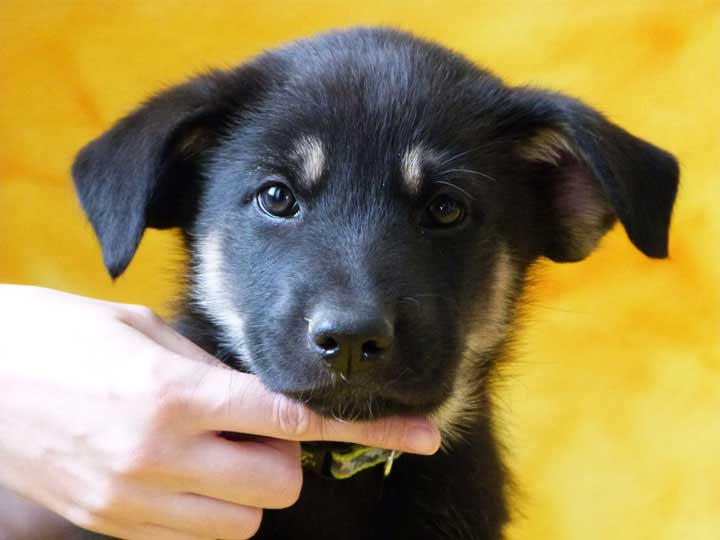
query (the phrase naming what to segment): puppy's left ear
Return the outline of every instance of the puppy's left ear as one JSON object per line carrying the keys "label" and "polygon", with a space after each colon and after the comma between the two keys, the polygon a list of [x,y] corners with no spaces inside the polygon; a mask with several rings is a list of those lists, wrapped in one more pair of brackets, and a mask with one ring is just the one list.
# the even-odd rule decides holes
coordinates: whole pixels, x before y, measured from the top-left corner
{"label": "puppy's left ear", "polygon": [[561,262],[577,261],[589,255],[618,217],[633,244],[648,257],[661,258],[667,257],[669,227],[679,179],[679,164],[671,154],[631,134],[610,122],[598,112],[575,99],[559,94],[528,88],[513,89],[517,105],[513,133],[518,157],[531,163],[540,200],[538,212],[545,243],[544,254],[553,260]]}
{"label": "puppy's left ear", "polygon": [[260,74],[251,64],[232,71],[214,71],[162,92],[118,122],[108,131],[81,149],[71,169],[77,194],[101,244],[105,266],[113,279],[123,273],[133,257],[146,227],[160,228],[183,227],[193,219],[202,186],[200,164],[205,151],[215,143],[232,114],[239,114],[257,94],[261,79]]}

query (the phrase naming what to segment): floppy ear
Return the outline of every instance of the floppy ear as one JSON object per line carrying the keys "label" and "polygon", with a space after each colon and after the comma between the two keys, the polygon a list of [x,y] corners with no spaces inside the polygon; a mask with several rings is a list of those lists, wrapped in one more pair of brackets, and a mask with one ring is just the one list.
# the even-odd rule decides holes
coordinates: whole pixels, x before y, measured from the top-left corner
{"label": "floppy ear", "polygon": [[72,167],[72,174],[78,196],[100,242],[105,265],[113,279],[123,273],[133,257],[146,227],[169,228],[187,225],[193,219],[201,186],[199,163],[205,151],[215,143],[230,115],[240,111],[255,93],[259,85],[259,74],[249,65],[230,72],[214,71],[158,94],[135,111],[119,121],[108,131],[80,151]]}
{"label": "floppy ear", "polygon": [[541,201],[540,218],[547,237],[544,254],[553,260],[561,262],[577,261],[588,256],[618,217],[633,244],[648,257],[663,258],[667,256],[668,235],[672,210],[678,185],[679,169],[676,159],[664,150],[634,136],[610,122],[597,111],[570,97],[529,88],[516,88],[513,92],[521,107],[525,134],[517,137],[516,151],[522,159],[529,161],[536,176]]}

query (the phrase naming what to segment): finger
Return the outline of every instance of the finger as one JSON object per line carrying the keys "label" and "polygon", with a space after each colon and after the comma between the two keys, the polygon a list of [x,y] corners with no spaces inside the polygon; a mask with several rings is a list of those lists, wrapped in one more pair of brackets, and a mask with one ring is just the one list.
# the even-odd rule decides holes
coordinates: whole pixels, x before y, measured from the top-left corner
{"label": "finger", "polygon": [[[215,537],[201,536],[162,526],[148,523],[134,528],[130,536],[119,537],[127,540],[214,540]],[[234,537],[238,540],[241,538],[250,538],[248,537]]]}
{"label": "finger", "polygon": [[174,529],[190,534],[205,538],[230,540],[251,538],[258,531],[262,518],[262,509],[255,508],[233,504],[190,493],[170,495],[164,499],[156,500],[152,503],[154,513],[164,516],[163,521]]}
{"label": "finger", "polygon": [[66,517],[75,524],[87,530],[125,540],[210,540],[212,537],[203,537],[151,524],[145,524],[139,525],[135,522],[124,522],[114,519],[103,518],[95,516],[89,517],[86,512],[79,510],[68,513]]}
{"label": "finger", "polygon": [[204,434],[187,447],[185,451],[173,461],[172,470],[158,471],[164,476],[163,481],[168,488],[184,492],[188,491],[226,502],[260,508],[278,509],[289,507],[297,501],[302,485],[302,473],[299,442],[277,440],[265,441],[261,440],[237,442],[228,441],[213,434]]}
{"label": "finger", "polygon": [[167,534],[182,534],[194,537],[220,539],[250,538],[258,531],[262,517],[262,509],[238,505],[196,494],[184,493],[154,493],[132,498],[125,506],[119,519],[131,519],[137,521],[146,521],[141,528],[154,528],[167,529]]}
{"label": "finger", "polygon": [[229,368],[224,368],[222,363],[176,331],[152,310],[144,306],[134,305],[123,305],[121,309],[121,320],[154,341],[162,347],[187,359],[198,361],[219,367],[229,371]]}
{"label": "finger", "polygon": [[[440,443],[440,432],[428,419],[419,417],[390,417],[371,422],[344,422],[323,417],[299,402],[283,395],[271,392],[255,376],[233,371],[209,368],[190,393],[195,412],[204,429],[219,431],[233,431],[299,441],[341,441],[422,454],[432,454],[438,450]],[[232,384],[227,380],[232,376]]]}

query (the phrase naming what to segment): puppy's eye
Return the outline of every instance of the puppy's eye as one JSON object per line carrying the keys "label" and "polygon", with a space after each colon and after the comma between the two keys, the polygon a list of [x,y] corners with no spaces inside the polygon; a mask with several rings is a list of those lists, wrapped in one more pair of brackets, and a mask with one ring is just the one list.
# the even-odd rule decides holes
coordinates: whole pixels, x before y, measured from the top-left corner
{"label": "puppy's eye", "polygon": [[440,228],[445,227],[451,227],[462,222],[466,213],[465,207],[461,202],[447,194],[441,194],[434,198],[427,207],[423,221],[423,226]]}
{"label": "puppy's eye", "polygon": [[280,217],[293,217],[299,210],[299,206],[293,194],[289,188],[283,184],[279,183],[274,183],[264,187],[258,192],[257,197],[258,204],[263,211],[271,216]]}

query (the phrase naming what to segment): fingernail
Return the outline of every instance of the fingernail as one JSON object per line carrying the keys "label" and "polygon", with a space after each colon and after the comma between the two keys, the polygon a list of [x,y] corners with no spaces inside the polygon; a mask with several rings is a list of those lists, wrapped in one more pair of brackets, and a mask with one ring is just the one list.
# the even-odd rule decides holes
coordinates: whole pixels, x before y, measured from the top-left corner
{"label": "fingernail", "polygon": [[408,432],[408,444],[412,452],[422,454],[433,454],[439,449],[441,437],[437,428],[427,421],[414,423]]}

